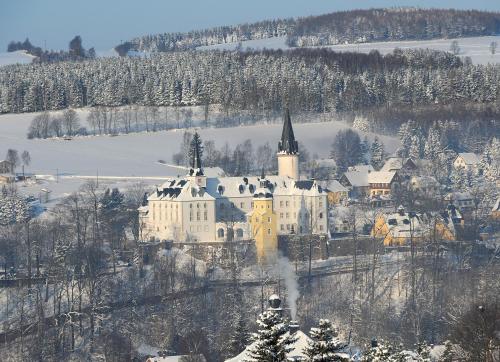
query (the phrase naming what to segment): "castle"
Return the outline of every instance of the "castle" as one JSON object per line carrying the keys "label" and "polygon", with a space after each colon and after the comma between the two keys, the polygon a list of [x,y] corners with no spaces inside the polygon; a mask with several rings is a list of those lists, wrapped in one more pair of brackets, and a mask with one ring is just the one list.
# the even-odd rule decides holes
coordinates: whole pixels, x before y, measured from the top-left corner
{"label": "castle", "polygon": [[298,144],[295,138],[289,113],[285,111],[282,137],[278,144],[278,175],[266,176],[263,171],[261,176],[231,177],[205,177],[203,169],[199,143],[193,142],[190,170],[185,177],[169,179],[147,197],[147,203],[139,209],[142,240],[150,238],[190,242],[255,240],[259,259],[277,250],[278,235],[299,234],[326,234],[328,230],[327,219],[327,194],[315,180],[299,180],[299,153]]}

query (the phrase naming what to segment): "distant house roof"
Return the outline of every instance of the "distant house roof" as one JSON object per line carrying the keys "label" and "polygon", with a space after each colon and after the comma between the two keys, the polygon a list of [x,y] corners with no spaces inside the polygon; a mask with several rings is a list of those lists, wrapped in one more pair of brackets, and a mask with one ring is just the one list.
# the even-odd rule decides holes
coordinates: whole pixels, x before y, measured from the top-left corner
{"label": "distant house roof", "polygon": [[343,178],[345,178],[352,187],[367,187],[369,186],[368,179],[368,172],[354,171],[348,171],[343,174]]}
{"label": "distant house roof", "polygon": [[390,184],[396,176],[396,172],[392,171],[373,171],[375,172],[370,172],[368,175],[368,183],[371,184],[376,184],[374,183],[383,184]]}
{"label": "distant house roof", "polygon": [[480,161],[480,160],[479,156],[474,153],[459,153],[457,157],[461,157],[464,161],[466,165],[477,165]]}
{"label": "distant house roof", "polygon": [[410,158],[405,159],[400,157],[391,157],[386,160],[386,161],[380,171],[396,171],[400,170],[404,167],[413,169],[416,168],[416,162],[414,161]]}
{"label": "distant house roof", "polygon": [[322,183],[322,185],[327,191],[328,192],[348,192],[348,189],[342,185],[339,181],[335,180],[330,180]]}
{"label": "distant house roof", "polygon": [[361,164],[357,165],[356,165],[348,167],[348,171],[355,171],[362,172],[366,172],[366,173],[374,171],[374,169],[372,165],[368,165]]}

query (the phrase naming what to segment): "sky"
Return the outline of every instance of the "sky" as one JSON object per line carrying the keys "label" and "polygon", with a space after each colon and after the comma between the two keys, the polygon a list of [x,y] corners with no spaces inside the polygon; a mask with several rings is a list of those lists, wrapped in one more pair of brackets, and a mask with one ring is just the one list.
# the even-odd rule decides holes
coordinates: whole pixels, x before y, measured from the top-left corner
{"label": "sky", "polygon": [[360,8],[405,6],[453,8],[500,11],[500,0],[494,0],[418,0],[410,1],[380,0],[202,0],[0,0],[0,52],[6,51],[7,44],[12,40],[19,41],[29,38],[32,44],[54,50],[67,49],[69,41],[76,35],[81,35],[85,49],[93,47],[97,50],[107,50],[123,41],[141,35],[168,32],[181,32],[221,25],[230,25],[268,19],[314,15],[341,10]]}

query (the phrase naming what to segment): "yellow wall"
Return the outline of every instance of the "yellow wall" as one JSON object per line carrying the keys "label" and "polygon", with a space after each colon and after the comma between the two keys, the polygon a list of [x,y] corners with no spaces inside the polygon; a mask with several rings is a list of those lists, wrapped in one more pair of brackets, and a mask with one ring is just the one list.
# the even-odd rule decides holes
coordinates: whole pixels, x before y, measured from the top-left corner
{"label": "yellow wall", "polygon": [[[373,237],[373,235],[380,238],[383,238],[383,242],[385,246],[405,245],[410,241],[406,238],[400,237],[394,237],[390,231],[390,229],[385,220],[384,216],[379,216],[376,221],[371,233]],[[450,241],[455,240],[455,236],[451,230],[445,225],[441,221],[436,224],[436,238],[439,240]],[[427,234],[423,236],[419,235],[415,235],[412,239],[416,242],[426,241],[425,240],[429,241],[435,236]],[[433,233],[432,229],[430,232]]]}
{"label": "yellow wall", "polygon": [[276,214],[273,210],[273,202],[272,198],[267,198],[263,199],[254,199],[254,207],[250,219],[251,228],[253,237],[256,243],[257,255],[259,262],[265,262],[266,260],[270,260],[277,255],[278,244],[277,239],[277,218]]}
{"label": "yellow wall", "polygon": [[330,205],[336,205],[340,204],[340,202],[348,197],[347,192],[337,191],[339,192],[331,192],[331,191],[327,194],[329,206]]}

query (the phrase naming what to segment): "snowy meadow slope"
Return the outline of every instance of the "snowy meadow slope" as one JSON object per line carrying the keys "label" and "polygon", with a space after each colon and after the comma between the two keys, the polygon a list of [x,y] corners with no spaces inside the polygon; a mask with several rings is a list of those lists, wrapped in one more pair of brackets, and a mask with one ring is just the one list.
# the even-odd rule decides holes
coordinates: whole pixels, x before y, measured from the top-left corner
{"label": "snowy meadow slope", "polygon": [[[70,140],[58,139],[26,139],[26,132],[35,113],[27,114],[8,114],[0,116],[0,159],[4,156],[10,147],[21,152],[25,149],[31,153],[32,162],[26,171],[43,177],[40,185],[28,185],[21,188],[22,193],[38,195],[42,187],[49,189],[56,200],[78,189],[83,183],[99,174],[100,179],[111,187],[124,187],[142,180],[148,184],[157,184],[161,182],[161,177],[176,176],[185,172],[177,168],[158,163],[159,159],[171,164],[172,155],[180,150],[184,130],[176,130],[153,132],[145,132],[114,136],[99,136],[77,137]],[[221,147],[227,142],[232,148],[247,139],[251,140],[255,148],[268,142],[274,149],[281,135],[282,127],[281,123],[275,123],[227,128],[208,128],[198,130],[203,140],[214,140],[217,148]],[[296,123],[294,127],[296,136],[305,146],[312,155],[316,154],[320,157],[328,157],[333,138],[338,131],[350,127],[345,123],[334,120],[319,122],[320,117],[316,123]],[[393,152],[400,143],[395,137],[379,136],[385,144],[387,152]],[[85,119],[88,109],[77,110],[81,119]],[[369,139],[373,139],[375,134],[367,134]]]}
{"label": "snowy meadow slope", "polygon": [[[382,54],[392,53],[396,48],[405,49],[427,49],[443,51],[450,51],[451,42],[456,39],[435,39],[437,40],[409,41],[396,41],[333,45],[323,47],[340,52],[355,52],[368,53],[373,50],[377,50]],[[489,48],[491,42],[495,41],[500,45],[500,35],[498,36],[492,36],[461,38],[457,39],[460,49],[460,57],[470,57],[474,64],[500,63],[500,51],[493,55],[491,54]],[[256,50],[269,49],[291,49],[286,43],[286,37],[276,37],[272,38],[246,41],[198,47],[197,50],[232,50],[239,49],[246,50],[247,48]]]}

